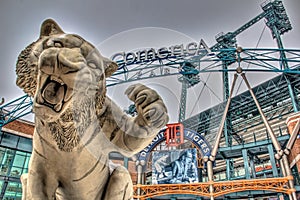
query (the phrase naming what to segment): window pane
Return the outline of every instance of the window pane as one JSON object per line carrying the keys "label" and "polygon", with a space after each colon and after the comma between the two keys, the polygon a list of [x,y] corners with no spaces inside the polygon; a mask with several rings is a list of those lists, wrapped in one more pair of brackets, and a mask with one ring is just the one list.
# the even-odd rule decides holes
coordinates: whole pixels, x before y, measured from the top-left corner
{"label": "window pane", "polygon": [[28,166],[31,154],[28,154],[27,152],[25,163],[24,168],[28,168]]}
{"label": "window pane", "polygon": [[20,137],[18,145],[18,149],[19,149],[23,151],[31,152],[32,150],[32,139]]}
{"label": "window pane", "polygon": [[2,190],[2,186],[3,188],[4,181],[0,181],[0,193]]}
{"label": "window pane", "polygon": [[3,175],[7,175],[8,171],[9,173],[9,168],[11,167],[13,160],[15,151],[7,149],[6,151],[0,167],[0,174]]}
{"label": "window pane", "polygon": [[9,134],[4,134],[2,140],[2,145],[13,148],[16,148],[18,140],[18,136]]}
{"label": "window pane", "polygon": [[4,199],[11,200],[11,199],[16,200],[21,200],[21,196],[22,192],[21,184],[20,183],[10,182],[9,181],[7,188],[5,192]]}
{"label": "window pane", "polygon": [[26,160],[25,156],[19,155],[17,153],[14,159],[13,166],[16,167],[23,167],[24,166],[25,158]]}
{"label": "window pane", "polygon": [[17,167],[12,167],[10,174],[10,176],[19,177],[20,177],[21,173],[22,175],[23,168]]}
{"label": "window pane", "polygon": [[1,147],[0,150],[0,166],[2,164],[5,154],[5,149]]}

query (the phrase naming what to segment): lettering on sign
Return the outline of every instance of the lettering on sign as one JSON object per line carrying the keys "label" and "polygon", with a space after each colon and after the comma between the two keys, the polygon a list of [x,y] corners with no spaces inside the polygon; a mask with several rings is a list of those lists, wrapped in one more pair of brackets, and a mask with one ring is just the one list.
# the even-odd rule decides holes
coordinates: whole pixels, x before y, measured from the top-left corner
{"label": "lettering on sign", "polygon": [[[184,131],[184,139],[186,139],[192,142],[201,152],[203,156],[210,156],[211,150],[211,148],[209,144],[205,139],[205,138],[195,131],[188,129],[185,128]],[[147,147],[142,150],[137,156],[138,156],[138,160],[142,160],[147,161],[148,159],[148,157],[151,152],[157,145],[163,141],[167,140],[166,139],[164,134],[165,130],[161,130],[158,134]]]}
{"label": "lettering on sign", "polygon": [[174,45],[169,47],[162,47],[157,49],[153,48],[146,49],[134,52],[119,52],[110,57],[112,60],[118,62],[120,68],[123,68],[124,66],[146,62],[163,59],[172,58],[182,57],[186,56],[205,55],[209,53],[211,53],[211,51],[204,41],[204,40],[201,39],[199,43],[193,42],[189,43],[186,45],[182,44],[178,45]]}

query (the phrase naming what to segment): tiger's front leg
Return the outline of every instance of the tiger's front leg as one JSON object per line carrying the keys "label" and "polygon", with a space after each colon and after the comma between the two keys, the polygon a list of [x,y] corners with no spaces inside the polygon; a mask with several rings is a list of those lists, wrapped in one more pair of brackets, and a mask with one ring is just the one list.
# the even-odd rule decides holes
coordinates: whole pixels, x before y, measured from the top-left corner
{"label": "tiger's front leg", "polygon": [[104,195],[104,196],[103,200],[131,200],[133,197],[133,186],[131,177],[129,173],[125,167],[121,166],[117,166],[113,171],[109,178],[106,191]]}
{"label": "tiger's front leg", "polygon": [[146,85],[139,84],[135,84],[131,86],[125,91],[125,94],[127,94],[129,99],[134,102],[138,113],[137,117],[136,117],[135,121],[139,126],[145,128],[143,129],[148,129],[148,133],[152,135],[157,133],[153,133],[154,130],[158,130],[163,127],[165,126],[168,121],[169,118],[167,113],[167,109],[163,101],[156,91],[145,86]]}
{"label": "tiger's front leg", "polygon": [[28,174],[23,174],[22,176],[21,174],[20,180],[21,178],[22,190],[22,200],[26,200],[27,192],[27,184]]}
{"label": "tiger's front leg", "polygon": [[58,186],[58,182],[55,175],[51,173],[50,174],[51,168],[52,167],[47,166],[42,158],[38,155],[33,152],[32,156],[31,157],[30,169],[27,174],[25,174],[21,176],[22,188],[22,200],[51,200],[55,199],[55,192]]}

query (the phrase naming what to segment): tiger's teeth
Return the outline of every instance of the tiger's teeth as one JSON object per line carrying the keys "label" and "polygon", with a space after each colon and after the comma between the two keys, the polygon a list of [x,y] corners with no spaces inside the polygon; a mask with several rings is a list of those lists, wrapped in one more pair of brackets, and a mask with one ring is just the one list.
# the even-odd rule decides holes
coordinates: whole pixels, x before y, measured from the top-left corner
{"label": "tiger's teeth", "polygon": [[55,81],[61,84],[62,85],[66,84],[60,79],[56,77],[52,76],[50,78],[51,81]]}
{"label": "tiger's teeth", "polygon": [[54,110],[58,112],[60,111],[62,107],[62,103],[59,103],[54,106]]}
{"label": "tiger's teeth", "polygon": [[42,104],[44,103],[44,100],[41,94],[39,94],[37,98],[37,103]]}
{"label": "tiger's teeth", "polygon": [[67,89],[64,100],[66,102],[70,100],[72,96],[73,92],[73,89],[69,88],[67,88]]}

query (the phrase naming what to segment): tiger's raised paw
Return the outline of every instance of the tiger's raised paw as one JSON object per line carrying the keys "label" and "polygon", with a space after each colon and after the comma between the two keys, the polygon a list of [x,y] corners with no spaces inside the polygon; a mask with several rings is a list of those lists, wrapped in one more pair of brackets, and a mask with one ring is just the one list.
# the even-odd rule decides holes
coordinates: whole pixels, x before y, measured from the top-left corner
{"label": "tiger's raised paw", "polygon": [[150,126],[156,128],[161,128],[166,125],[169,119],[168,115],[167,114],[167,109],[163,101],[156,91],[145,86],[146,85],[139,84],[135,84],[130,86],[129,86],[125,92],[129,99],[135,103],[136,109],[138,114],[136,119],[139,124],[143,126]]}

